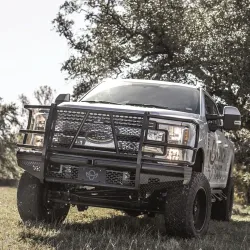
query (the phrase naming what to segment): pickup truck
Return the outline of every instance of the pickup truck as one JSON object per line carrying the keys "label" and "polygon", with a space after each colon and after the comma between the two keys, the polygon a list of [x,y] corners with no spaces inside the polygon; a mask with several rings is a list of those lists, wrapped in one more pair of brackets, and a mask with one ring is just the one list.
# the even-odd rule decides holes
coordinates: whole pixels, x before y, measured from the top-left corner
{"label": "pickup truck", "polygon": [[171,82],[129,79],[105,80],[93,88],[76,102],[70,102],[70,94],[60,94],[51,106],[28,105],[25,107],[29,112],[27,128],[19,131],[23,134],[23,143],[18,145],[17,157],[19,166],[25,170],[20,180],[17,193],[17,206],[22,221],[41,221],[49,223],[60,223],[65,219],[71,206],[77,206],[79,211],[84,211],[90,206],[117,209],[129,216],[153,216],[157,214],[164,216],[166,232],[171,235],[178,235],[184,237],[199,237],[207,233],[210,219],[229,221],[231,217],[234,191],[233,173],[234,157],[234,145],[224,134],[241,128],[241,115],[237,108],[225,105],[222,115],[213,99],[203,88]]}

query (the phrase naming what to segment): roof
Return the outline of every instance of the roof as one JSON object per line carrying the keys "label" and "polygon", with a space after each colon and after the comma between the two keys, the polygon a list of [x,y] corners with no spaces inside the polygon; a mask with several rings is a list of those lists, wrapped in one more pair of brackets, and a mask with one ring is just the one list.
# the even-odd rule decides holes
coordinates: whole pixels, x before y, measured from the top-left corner
{"label": "roof", "polygon": [[180,83],[172,82],[168,81],[154,80],[135,79],[115,79],[114,81],[128,82],[132,82],[146,84],[160,84],[171,85],[187,87],[195,89],[199,88],[197,86],[191,85]]}

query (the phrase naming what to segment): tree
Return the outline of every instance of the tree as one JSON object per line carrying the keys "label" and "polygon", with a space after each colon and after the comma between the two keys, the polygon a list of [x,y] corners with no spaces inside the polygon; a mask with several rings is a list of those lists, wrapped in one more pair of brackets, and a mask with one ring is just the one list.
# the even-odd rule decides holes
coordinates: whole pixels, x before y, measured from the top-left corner
{"label": "tree", "polygon": [[53,90],[50,86],[46,85],[42,86],[41,86],[35,91],[34,92],[34,96],[40,105],[49,105],[53,102],[55,90]]}
{"label": "tree", "polygon": [[[74,91],[75,97],[79,96],[93,85],[103,78],[120,76],[125,77],[175,80],[192,82],[198,80],[205,84],[211,94],[221,98],[224,103],[231,104],[239,107],[245,118],[248,113],[246,106],[249,96],[250,87],[249,82],[249,71],[250,27],[246,25],[249,21],[249,1],[239,1],[229,0],[219,1],[215,0],[203,1],[170,0],[166,1],[158,0],[122,0],[73,1],[65,1],[53,22],[60,35],[65,37],[73,51],[71,56],[64,64],[62,69],[68,72],[69,76],[79,82]],[[76,32],[74,18],[77,14],[81,16],[84,26]]]}
{"label": "tree", "polygon": [[[39,105],[49,105],[53,102],[55,90],[52,90],[52,88],[50,86],[44,85],[42,86],[41,86],[36,90],[35,90],[33,94]],[[21,117],[19,118],[19,122],[21,126],[21,127],[26,128],[27,126],[29,111],[23,107],[28,104],[29,106],[30,102],[29,98],[23,93],[19,95],[18,98],[21,104],[21,112],[20,110]],[[22,141],[23,137],[24,136],[20,136],[18,139],[20,140],[20,143]],[[36,111],[37,113],[37,110],[33,110],[33,115]]]}
{"label": "tree", "polygon": [[[28,110],[24,108],[24,106],[30,104],[30,101],[26,95],[22,94],[18,96],[18,98],[21,104],[21,109],[20,114],[21,116],[19,120],[21,127],[25,127],[27,126],[28,116]],[[22,139],[21,137],[20,139]]]}
{"label": "tree", "polygon": [[30,103],[30,99],[29,101],[28,97],[23,94],[22,94],[18,96],[19,99],[22,105],[22,106],[27,105],[31,104]]}
{"label": "tree", "polygon": [[[185,78],[184,71],[186,64],[186,54],[188,54],[187,48],[196,37],[193,31],[195,27],[195,23],[190,16],[194,16],[194,11],[193,7],[187,8],[186,1],[180,0],[165,1],[157,0],[141,1],[143,0],[107,1],[102,0],[98,1],[67,1],[62,5],[56,18],[53,22],[58,32],[67,39],[70,47],[73,51],[72,55],[64,64],[62,69],[68,72],[70,78],[76,79],[80,82],[75,88],[74,95],[76,98],[100,80],[106,77],[114,77],[118,76],[127,77],[140,78],[181,80]],[[77,33],[74,33],[74,21],[70,16],[77,14],[82,16],[84,25],[83,29]]]}
{"label": "tree", "polygon": [[15,156],[15,138],[16,140],[15,133],[11,130],[13,130],[14,126],[19,124],[17,118],[18,113],[17,112],[17,108],[15,104],[5,104],[3,103],[1,97],[0,100],[0,167],[0,177],[3,178],[7,178],[6,177],[10,178],[17,177],[18,175],[18,170],[16,161]]}
{"label": "tree", "polygon": [[[49,105],[53,102],[55,90],[53,90],[50,86],[44,85],[42,86],[41,86],[36,90],[35,90],[33,94],[39,105]],[[24,93],[20,94],[18,98],[21,104],[21,116],[22,118],[20,122],[22,126],[22,127],[26,127],[27,122],[28,118],[28,113],[27,109],[24,108],[25,105],[29,105],[30,104],[30,100],[29,99]]]}

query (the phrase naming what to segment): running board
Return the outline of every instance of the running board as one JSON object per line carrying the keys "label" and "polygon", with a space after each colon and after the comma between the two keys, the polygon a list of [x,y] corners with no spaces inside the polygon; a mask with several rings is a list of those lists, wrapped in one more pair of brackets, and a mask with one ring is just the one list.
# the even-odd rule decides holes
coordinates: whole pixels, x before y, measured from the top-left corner
{"label": "running board", "polygon": [[215,190],[211,190],[211,196],[212,202],[214,202],[218,200],[218,201],[222,201],[227,199],[227,197],[223,192],[222,190],[218,190],[214,189]]}

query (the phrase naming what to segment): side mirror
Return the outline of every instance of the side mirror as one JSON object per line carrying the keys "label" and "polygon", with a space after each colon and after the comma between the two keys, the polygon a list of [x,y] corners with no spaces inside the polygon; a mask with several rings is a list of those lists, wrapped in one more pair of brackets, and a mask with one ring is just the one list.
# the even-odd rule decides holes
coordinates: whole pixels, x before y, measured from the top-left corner
{"label": "side mirror", "polygon": [[236,107],[230,106],[225,106],[224,109],[223,114],[224,112],[223,119],[223,128],[226,130],[237,130],[241,128],[241,115],[239,111]]}
{"label": "side mirror", "polygon": [[55,100],[55,104],[59,104],[63,102],[69,102],[70,100],[70,94],[59,94]]}

